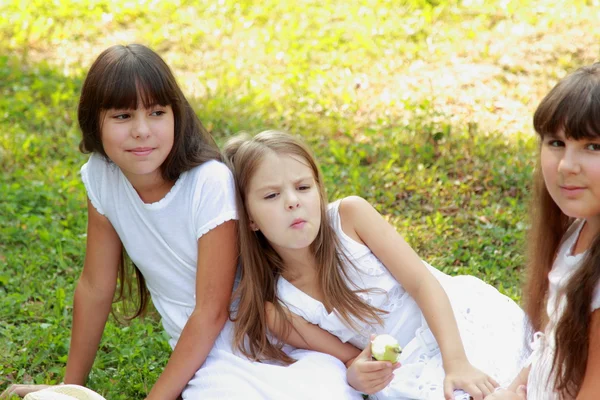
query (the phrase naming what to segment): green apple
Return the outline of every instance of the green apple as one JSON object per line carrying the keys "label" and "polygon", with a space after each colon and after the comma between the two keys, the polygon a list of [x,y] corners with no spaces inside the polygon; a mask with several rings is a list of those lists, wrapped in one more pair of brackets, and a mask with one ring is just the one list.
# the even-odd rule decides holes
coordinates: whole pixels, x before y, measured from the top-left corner
{"label": "green apple", "polygon": [[397,362],[399,356],[402,350],[397,340],[392,336],[388,334],[381,334],[376,337],[371,343],[371,351],[374,358],[379,361],[389,361],[393,363]]}

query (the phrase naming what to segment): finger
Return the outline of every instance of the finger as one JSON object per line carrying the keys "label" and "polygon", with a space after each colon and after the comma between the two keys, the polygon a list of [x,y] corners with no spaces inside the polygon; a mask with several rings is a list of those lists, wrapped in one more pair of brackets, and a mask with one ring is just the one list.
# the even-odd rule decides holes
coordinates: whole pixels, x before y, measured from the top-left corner
{"label": "finger", "polygon": [[364,374],[363,372],[362,380],[365,384],[371,386],[379,384],[393,376],[393,374],[391,370],[388,371],[383,370]]}
{"label": "finger", "polygon": [[35,392],[51,387],[51,385],[14,385],[13,392],[13,394],[20,395],[18,396],[23,397],[26,395],[30,393]]}
{"label": "finger", "polygon": [[521,400],[526,400],[527,398],[527,387],[524,385],[520,385],[517,389],[516,394],[517,392],[517,394]]}
{"label": "finger", "polygon": [[0,394],[0,399],[6,399],[10,395],[12,390],[12,386],[9,386],[7,389]]}
{"label": "finger", "polygon": [[484,398],[486,397],[493,392],[493,388],[492,390],[489,389],[487,385],[487,380],[476,385],[478,387],[482,394],[482,398]]}
{"label": "finger", "polygon": [[494,392],[496,387],[493,384],[490,380],[487,380],[485,383],[486,386],[489,391],[489,393],[493,393]]}
{"label": "finger", "polygon": [[401,367],[401,363],[399,362],[397,362],[392,365],[392,370],[395,370]]}
{"label": "finger", "polygon": [[454,400],[454,393],[453,395],[454,390],[454,386],[451,380],[450,380],[446,378],[444,380],[444,395],[446,400]]}
{"label": "finger", "polygon": [[371,338],[369,342],[362,351],[359,355],[359,357],[370,360],[372,358],[371,349],[371,343],[375,336],[376,335],[371,335]]}
{"label": "finger", "polygon": [[382,390],[388,386],[392,381],[394,377],[393,375],[378,383],[374,383],[373,385],[370,385],[370,389],[368,394],[373,394],[378,392]]}
{"label": "finger", "polygon": [[488,380],[493,386],[495,388],[499,387],[500,385],[495,379],[489,376],[488,375]]}
{"label": "finger", "polygon": [[23,397],[31,392],[35,391],[34,390],[32,385],[14,385],[12,394],[17,395],[21,397]]}
{"label": "finger", "polygon": [[474,400],[483,400],[483,395],[480,389],[474,384],[470,384],[463,388],[463,390],[470,394],[473,399]]}
{"label": "finger", "polygon": [[389,370],[391,373],[392,367],[392,363],[384,361],[371,361],[362,363],[358,366],[359,368],[360,372],[365,373],[374,372],[384,370]]}

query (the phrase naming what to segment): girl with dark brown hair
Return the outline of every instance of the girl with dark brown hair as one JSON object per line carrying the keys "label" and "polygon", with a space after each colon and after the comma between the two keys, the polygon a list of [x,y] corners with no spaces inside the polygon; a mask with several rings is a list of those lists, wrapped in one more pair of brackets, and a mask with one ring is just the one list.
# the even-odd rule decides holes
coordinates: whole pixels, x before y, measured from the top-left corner
{"label": "girl with dark brown hair", "polygon": [[[524,370],[510,389],[527,384],[527,400],[578,399],[598,399],[600,391],[600,67],[600,62],[579,69],[559,82],[542,100],[534,115],[534,127],[540,139],[540,153],[534,179],[534,198],[531,206],[532,226],[530,231],[528,277],[524,291],[525,307],[535,334],[533,340],[534,353],[531,359],[531,366]],[[502,399],[520,398],[509,391],[496,393],[494,398]]]}
{"label": "girl with dark brown hair", "polygon": [[[290,135],[275,131],[266,131],[252,138],[242,137],[231,139],[223,150],[232,168],[236,182],[242,269],[241,283],[236,293],[235,342],[240,351],[254,359],[293,362],[282,350],[282,343],[335,355],[348,366],[348,381],[357,389],[381,399],[468,399],[470,395],[479,400],[491,393],[498,384],[486,372],[502,383],[509,383],[520,370],[524,319],[524,313],[513,301],[482,281],[470,276],[451,277],[424,263],[395,230],[369,203],[358,197],[350,197],[328,204],[322,176],[314,158],[304,144]],[[392,334],[404,349],[398,363],[371,361],[370,344],[371,334]]]}
{"label": "girl with dark brown hair", "polygon": [[[142,45],[112,46],[101,53],[91,67],[82,88],[78,114],[83,137],[80,148],[91,155],[80,171],[88,196],[88,224],[85,262],[75,293],[71,342],[64,380],[67,384],[83,385],[92,366],[119,281],[118,298],[127,298],[127,280],[131,273],[124,269],[123,252],[127,254],[137,274],[138,300],[134,316],[141,314],[150,296],[161,317],[173,351],[165,368],[146,398],[160,400],[189,399],[278,400],[284,398],[296,400],[312,397],[314,390],[298,377],[309,376],[314,386],[322,388],[323,398],[360,398],[346,382],[344,366],[333,357],[307,351],[286,353],[300,362],[294,369],[254,362],[232,352],[232,323],[228,320],[231,295],[238,262],[237,219],[233,178],[212,138],[203,127],[176,82],[169,68],[157,53]],[[14,387],[8,391],[22,395],[43,387]]]}

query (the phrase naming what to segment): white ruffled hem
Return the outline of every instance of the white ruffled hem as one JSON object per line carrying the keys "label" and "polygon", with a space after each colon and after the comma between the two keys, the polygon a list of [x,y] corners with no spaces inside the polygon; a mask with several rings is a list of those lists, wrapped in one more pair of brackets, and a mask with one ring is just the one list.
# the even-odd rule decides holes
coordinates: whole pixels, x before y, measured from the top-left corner
{"label": "white ruffled hem", "polygon": [[88,170],[88,162],[81,167],[80,174],[88,197],[93,206],[100,215],[105,215],[104,210],[100,207],[100,203],[93,192],[92,192],[90,183],[87,168]]}
{"label": "white ruffled hem", "polygon": [[202,227],[197,230],[196,234],[196,238],[198,239],[205,234],[211,230],[222,224],[231,220],[237,220],[237,212],[234,210],[230,210],[219,215],[212,220],[207,223]]}

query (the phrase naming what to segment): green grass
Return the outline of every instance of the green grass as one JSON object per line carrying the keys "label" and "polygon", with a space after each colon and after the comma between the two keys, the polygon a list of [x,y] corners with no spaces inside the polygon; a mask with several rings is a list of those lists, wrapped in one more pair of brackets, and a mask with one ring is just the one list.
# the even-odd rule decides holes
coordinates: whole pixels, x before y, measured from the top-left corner
{"label": "green grass", "polygon": [[[331,199],[356,193],[368,199],[388,218],[428,262],[451,274],[474,274],[519,300],[529,185],[537,145],[530,127],[531,115],[542,95],[565,73],[598,57],[597,11],[591,1],[476,1],[406,0],[262,2],[224,0],[199,6],[194,2],[121,2],[104,0],[49,2],[38,0],[28,2],[6,1],[0,7],[0,203],[0,390],[12,382],[56,383],[62,379],[68,349],[73,289],[83,263],[86,221],[85,193],[77,172],[86,158],[77,151],[79,137],[75,110],[85,70],[100,51],[114,43],[142,42],[158,50],[172,67],[203,122],[220,142],[239,130],[257,131],[268,128],[283,128],[302,135],[312,146],[322,165]],[[170,352],[155,312],[124,327],[110,320],[88,384],[109,399],[143,399],[164,366]]]}

